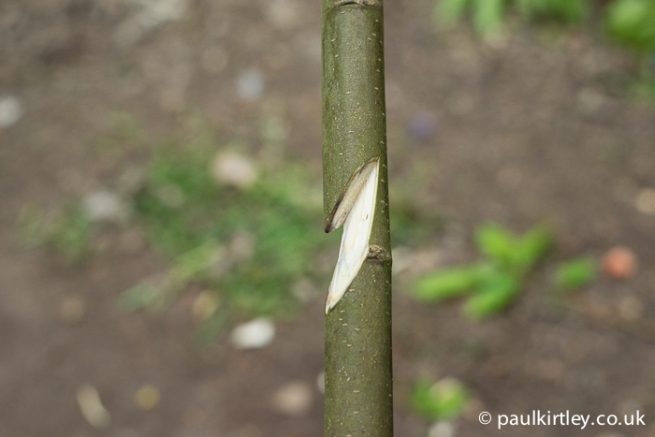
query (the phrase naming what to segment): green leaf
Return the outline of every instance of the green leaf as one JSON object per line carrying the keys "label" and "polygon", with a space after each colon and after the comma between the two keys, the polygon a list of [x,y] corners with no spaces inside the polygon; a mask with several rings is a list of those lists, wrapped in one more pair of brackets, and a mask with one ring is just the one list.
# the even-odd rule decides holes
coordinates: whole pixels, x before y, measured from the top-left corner
{"label": "green leaf", "polygon": [[610,36],[620,43],[635,50],[647,53],[655,50],[655,3],[651,0],[617,0],[608,7],[606,11],[606,29]]}
{"label": "green leaf", "polygon": [[466,8],[470,1],[471,0],[439,0],[435,7],[435,18],[437,23],[446,24],[452,24],[461,19]]}
{"label": "green leaf", "polygon": [[502,267],[507,268],[521,274],[525,273],[530,269],[545,255],[552,244],[552,233],[546,228],[541,226],[534,228],[522,236],[517,237],[501,226],[494,224],[485,224],[476,231],[476,243],[480,251],[490,259]]}
{"label": "green leaf", "polygon": [[513,265],[525,272],[534,267],[535,264],[544,257],[552,245],[553,237],[550,231],[544,227],[536,227],[531,230],[522,236],[518,243],[515,251],[511,257]]}
{"label": "green leaf", "polygon": [[489,274],[490,267],[487,265],[474,265],[456,268],[452,268],[436,272],[422,278],[417,281],[414,288],[413,294],[417,299],[425,301],[440,301],[462,295],[476,287],[485,276]]}
{"label": "green leaf", "polygon": [[480,252],[496,263],[503,265],[511,264],[514,256],[514,252],[518,246],[517,238],[501,226],[494,224],[484,224],[477,229],[475,238],[476,244]]}
{"label": "green leaf", "polygon": [[458,416],[467,405],[470,398],[468,392],[462,383],[455,379],[451,378],[445,378],[435,384],[431,384],[425,381],[418,382],[415,386],[411,396],[411,405],[416,412],[423,417],[429,420],[443,420],[452,419]]}
{"label": "green leaf", "polygon": [[560,264],[555,273],[555,283],[558,288],[563,291],[578,289],[592,281],[595,277],[597,272],[596,263],[592,258],[584,257],[583,258],[579,258]]}
{"label": "green leaf", "polygon": [[485,38],[491,38],[499,35],[503,29],[504,19],[503,15],[504,11],[504,0],[474,0],[474,13],[473,20],[476,31]]}
{"label": "green leaf", "polygon": [[511,274],[503,272],[496,272],[496,274],[488,278],[480,287],[477,293],[469,298],[466,302],[463,309],[465,315],[476,320],[484,318],[502,311],[514,301],[520,290],[520,284],[516,277]]}

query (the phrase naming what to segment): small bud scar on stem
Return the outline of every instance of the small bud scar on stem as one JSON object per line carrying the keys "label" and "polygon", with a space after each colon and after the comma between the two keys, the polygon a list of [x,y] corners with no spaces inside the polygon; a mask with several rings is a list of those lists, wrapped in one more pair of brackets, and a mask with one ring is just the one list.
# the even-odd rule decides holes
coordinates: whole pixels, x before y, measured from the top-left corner
{"label": "small bud scar on stem", "polygon": [[367,255],[367,259],[370,259],[382,263],[393,261],[392,260],[391,254],[386,250],[380,246],[373,244],[369,246],[369,251]]}
{"label": "small bud scar on stem", "polygon": [[344,228],[337,262],[329,288],[326,306],[326,313],[338,303],[356,276],[366,258],[370,256],[372,249],[369,245],[376,204],[380,158],[375,158],[365,163],[353,174],[340,197],[337,201],[326,225],[326,232],[336,229],[343,224]]}

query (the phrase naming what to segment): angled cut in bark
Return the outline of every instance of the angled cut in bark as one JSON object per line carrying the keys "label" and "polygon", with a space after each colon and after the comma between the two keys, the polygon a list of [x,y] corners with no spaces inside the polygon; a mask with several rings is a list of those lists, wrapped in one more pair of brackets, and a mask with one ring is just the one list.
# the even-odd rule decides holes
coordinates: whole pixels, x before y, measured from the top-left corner
{"label": "angled cut in bark", "polygon": [[342,236],[338,259],[329,288],[326,306],[326,313],[335,306],[342,297],[356,276],[368,254],[377,194],[379,166],[379,159],[374,159],[364,165],[354,174],[343,195],[335,206],[331,219],[326,228],[328,232],[337,228],[344,224],[344,230]]}

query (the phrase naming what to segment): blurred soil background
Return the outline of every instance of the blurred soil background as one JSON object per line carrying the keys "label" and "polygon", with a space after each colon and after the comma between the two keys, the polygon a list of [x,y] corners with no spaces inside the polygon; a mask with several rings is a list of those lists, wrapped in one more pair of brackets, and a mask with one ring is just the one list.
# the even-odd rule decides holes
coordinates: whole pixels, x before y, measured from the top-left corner
{"label": "blurred soil background", "polygon": [[[320,9],[318,3],[295,0],[242,1],[226,0],[4,0],[0,5],[0,344],[0,436],[300,437],[322,435],[323,308],[326,288],[336,256],[339,236],[322,234],[320,118]],[[388,1],[385,12],[388,135],[394,247],[394,333],[396,430],[397,436],[655,436],[655,104],[628,91],[634,79],[634,59],[593,31],[517,28],[499,44],[483,44],[465,25],[448,31],[435,28],[431,1]],[[519,233],[545,222],[554,230],[555,248],[527,279],[520,296],[507,311],[483,321],[469,320],[455,304],[425,304],[410,297],[415,278],[443,267],[475,261],[474,229],[491,221]],[[645,412],[648,426],[636,428],[512,428],[501,433],[477,423],[477,412],[520,413],[534,409],[599,413]],[[625,246],[637,261],[636,270],[620,281],[601,274],[576,294],[553,294],[550,278],[558,261],[583,254],[598,261],[614,246]],[[416,381],[445,379],[465,385],[469,400],[458,416],[434,426],[411,405]]]}

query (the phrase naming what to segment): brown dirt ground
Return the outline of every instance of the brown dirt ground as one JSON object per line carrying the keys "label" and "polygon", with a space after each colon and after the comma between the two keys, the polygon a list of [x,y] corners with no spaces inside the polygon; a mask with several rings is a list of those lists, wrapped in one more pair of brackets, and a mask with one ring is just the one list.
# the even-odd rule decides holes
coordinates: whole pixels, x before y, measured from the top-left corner
{"label": "brown dirt ground", "polygon": [[[296,11],[285,18],[265,13],[275,1],[193,0],[182,19],[157,27],[135,42],[116,43],[116,30],[135,13],[128,0],[111,0],[98,5],[82,0],[7,0],[0,7],[0,93],[19,96],[26,115],[13,127],[0,131],[0,328],[0,436],[174,436],[318,436],[323,426],[319,392],[308,415],[287,418],[271,409],[270,394],[289,379],[314,382],[322,367],[322,299],[313,299],[294,320],[282,323],[271,347],[249,353],[232,350],[223,339],[205,350],[190,343],[194,326],[184,299],[162,315],[126,314],[114,304],[118,293],[164,264],[146,248],[108,250],[79,268],[68,266],[50,253],[26,250],[17,235],[15,221],[23,205],[54,205],[117,180],[127,169],[144,164],[151,144],[126,144],[117,150],[99,150],[89,144],[109,130],[113,113],[127,112],[140,121],[154,139],[176,129],[186,113],[202,113],[228,139],[241,139],[256,150],[262,146],[253,128],[264,114],[276,112],[286,119],[289,129],[287,156],[320,169],[320,19],[316,2],[280,2]],[[536,273],[522,299],[505,316],[479,325],[462,319],[455,306],[421,306],[404,296],[405,280],[396,281],[394,343],[398,436],[425,436],[427,424],[410,413],[406,403],[411,385],[418,375],[454,376],[465,382],[476,396],[476,411],[519,412],[531,409],[609,413],[637,408],[655,418],[655,269],[655,218],[638,212],[633,202],[640,189],[655,186],[655,107],[625,97],[630,62],[587,33],[556,35],[520,31],[501,48],[483,47],[465,32],[435,33],[430,18],[430,2],[401,0],[387,5],[387,87],[391,181],[401,181],[423,209],[441,211],[447,218],[444,230],[425,245],[440,248],[447,263],[470,259],[473,251],[467,237],[478,223],[491,219],[520,230],[545,219],[557,227],[561,257],[585,253],[598,256],[615,244],[629,245],[640,258],[639,274],[620,284],[602,278],[589,290],[556,306],[548,296],[548,268]],[[655,421],[645,428],[597,429],[582,433],[572,428],[515,428],[501,434],[478,425],[476,412],[457,421],[457,436],[508,435],[522,436],[591,435],[655,436]],[[74,392],[83,383],[96,385],[113,416],[108,429],[95,430],[81,418]],[[265,75],[266,91],[257,103],[238,100],[234,85],[238,73],[256,67]],[[417,112],[429,112],[436,121],[436,134],[426,142],[413,141],[404,127]],[[160,387],[163,402],[152,412],[140,412],[132,402],[135,389],[147,382]],[[61,320],[58,308],[67,297],[81,297],[87,306],[83,319],[74,325]],[[639,317],[622,317],[621,303],[628,297],[640,303]],[[132,239],[115,230],[110,239]]]}

